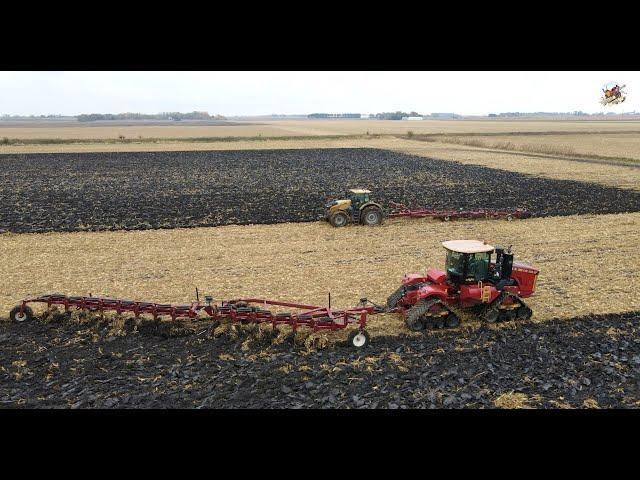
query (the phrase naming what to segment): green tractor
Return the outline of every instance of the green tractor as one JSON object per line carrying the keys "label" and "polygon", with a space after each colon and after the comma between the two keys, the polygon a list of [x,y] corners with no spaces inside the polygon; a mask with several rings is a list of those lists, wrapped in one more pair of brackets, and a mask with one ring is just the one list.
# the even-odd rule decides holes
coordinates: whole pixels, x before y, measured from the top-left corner
{"label": "green tractor", "polygon": [[325,218],[333,227],[344,227],[348,222],[359,223],[365,225],[378,225],[382,223],[384,216],[383,210],[381,205],[370,200],[370,191],[363,189],[352,189],[347,192],[347,198],[334,200],[325,205],[326,213]]}

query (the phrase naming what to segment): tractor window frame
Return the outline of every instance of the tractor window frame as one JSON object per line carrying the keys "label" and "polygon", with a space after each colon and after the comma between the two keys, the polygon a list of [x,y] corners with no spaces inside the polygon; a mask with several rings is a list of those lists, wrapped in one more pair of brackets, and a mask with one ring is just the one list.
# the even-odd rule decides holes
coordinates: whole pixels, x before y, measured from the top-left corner
{"label": "tractor window frame", "polygon": [[351,197],[352,204],[359,206],[363,205],[369,202],[369,194],[363,193],[351,193]]}
{"label": "tractor window frame", "polygon": [[465,253],[455,252],[451,250],[447,250],[447,253],[445,263],[445,268],[447,276],[458,278],[464,278],[466,275],[466,264]]}
{"label": "tractor window frame", "polygon": [[468,254],[465,276],[468,278],[472,277],[476,281],[483,281],[488,279],[490,275],[490,269],[489,269],[491,258],[491,252],[478,252],[474,253]]}

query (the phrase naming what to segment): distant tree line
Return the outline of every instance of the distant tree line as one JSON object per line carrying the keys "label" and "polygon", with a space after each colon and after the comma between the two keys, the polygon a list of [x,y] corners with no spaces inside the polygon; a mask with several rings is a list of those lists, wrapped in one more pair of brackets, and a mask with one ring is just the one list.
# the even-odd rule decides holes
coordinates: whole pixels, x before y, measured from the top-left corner
{"label": "distant tree line", "polygon": [[417,117],[424,116],[414,111],[408,113],[400,111],[394,112],[384,112],[376,114],[375,117],[376,119],[389,120],[400,120],[404,117]]}
{"label": "distant tree line", "polygon": [[81,114],[76,117],[78,121],[83,122],[110,120],[168,120],[172,121],[191,120],[225,120],[226,117],[219,115],[210,116],[208,112],[199,112],[195,111],[190,113],[172,112],[164,112],[156,114],[127,113],[111,114],[98,114],[94,113],[90,114]]}
{"label": "distant tree line", "polygon": [[46,119],[54,119],[73,118],[72,116],[54,115],[28,115],[30,116],[22,115],[11,115],[5,114],[0,116],[0,120],[23,120]]}

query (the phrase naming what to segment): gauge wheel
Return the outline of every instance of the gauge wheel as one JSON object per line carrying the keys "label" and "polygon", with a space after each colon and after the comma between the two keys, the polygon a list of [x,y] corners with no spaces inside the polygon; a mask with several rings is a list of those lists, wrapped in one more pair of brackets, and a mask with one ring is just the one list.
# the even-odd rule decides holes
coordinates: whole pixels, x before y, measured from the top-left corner
{"label": "gauge wheel", "polygon": [[349,345],[350,345],[357,349],[361,349],[368,345],[370,341],[370,336],[366,330],[354,330],[349,334],[348,341]]}
{"label": "gauge wheel", "polygon": [[10,320],[13,322],[20,323],[32,320],[34,316],[32,309],[25,305],[22,309],[21,305],[14,307],[10,312]]}

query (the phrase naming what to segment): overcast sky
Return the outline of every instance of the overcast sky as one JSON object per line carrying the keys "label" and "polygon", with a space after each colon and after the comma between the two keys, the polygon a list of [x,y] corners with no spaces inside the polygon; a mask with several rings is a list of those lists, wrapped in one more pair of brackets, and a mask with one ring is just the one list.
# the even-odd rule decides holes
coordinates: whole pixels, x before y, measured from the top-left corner
{"label": "overcast sky", "polygon": [[[307,114],[317,112],[340,113],[375,113],[384,111],[451,112],[466,115],[481,115],[511,111],[571,111],[580,110],[590,113],[606,111],[640,111],[640,92],[634,96],[634,86],[640,85],[640,72],[343,72],[0,72],[0,114],[22,115],[141,112],[152,113],[167,111],[207,111],[211,114],[232,115]],[[609,80],[627,84],[628,99],[622,105],[603,108],[598,102],[602,86]]]}

